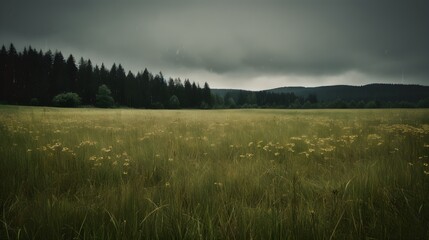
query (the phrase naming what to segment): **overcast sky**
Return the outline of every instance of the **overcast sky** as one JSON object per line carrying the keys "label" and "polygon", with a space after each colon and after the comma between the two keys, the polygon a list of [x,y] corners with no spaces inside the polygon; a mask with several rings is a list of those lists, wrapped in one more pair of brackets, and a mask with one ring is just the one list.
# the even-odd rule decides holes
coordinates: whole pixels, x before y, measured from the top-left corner
{"label": "overcast sky", "polygon": [[113,62],[121,63],[125,69],[136,73],[147,67],[153,74],[162,71],[164,76],[185,78],[202,83],[207,81],[212,88],[238,88],[256,90],[285,86],[315,86],[341,84],[361,85],[369,83],[412,83],[429,85],[429,1],[396,0],[280,1],[232,1],[177,1],[118,1],[114,0],[94,1],[34,1],[7,1],[1,0],[0,13],[0,44],[9,45],[12,41],[19,50],[28,45],[44,50],[61,50],[65,56],[71,53],[77,58],[90,58],[94,64],[104,63],[109,69]]}

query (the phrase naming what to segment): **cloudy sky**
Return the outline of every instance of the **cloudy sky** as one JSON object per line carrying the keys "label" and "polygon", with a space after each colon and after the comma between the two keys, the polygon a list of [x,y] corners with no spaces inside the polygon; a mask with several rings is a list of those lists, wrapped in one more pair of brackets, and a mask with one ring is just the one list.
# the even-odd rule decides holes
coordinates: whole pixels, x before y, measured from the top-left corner
{"label": "cloudy sky", "polygon": [[109,68],[113,62],[122,64],[126,69],[135,73],[147,67],[153,74],[162,71],[165,76],[188,78],[192,81],[201,82],[207,81],[212,88],[237,88],[257,90],[285,86],[315,86],[341,84],[359,85],[376,82],[429,84],[429,1],[396,0],[280,1],[269,0],[261,1],[227,0],[213,1],[200,0],[190,1],[117,1],[113,0],[95,1],[38,1],[2,0],[0,11],[0,44],[9,45],[12,41],[19,50],[29,45],[42,50],[61,50],[65,56],[71,53],[76,57],[90,58],[96,64],[104,63]]}

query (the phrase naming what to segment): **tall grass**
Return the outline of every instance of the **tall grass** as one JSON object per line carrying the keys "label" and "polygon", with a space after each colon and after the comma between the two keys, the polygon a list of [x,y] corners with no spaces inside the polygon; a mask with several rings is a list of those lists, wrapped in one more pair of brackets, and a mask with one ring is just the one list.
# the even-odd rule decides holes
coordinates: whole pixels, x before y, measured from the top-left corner
{"label": "tall grass", "polygon": [[308,110],[304,111],[278,110],[163,111],[129,110],[64,109],[1,106],[0,111],[0,224],[0,239],[271,239],[429,239],[429,112],[425,110]]}

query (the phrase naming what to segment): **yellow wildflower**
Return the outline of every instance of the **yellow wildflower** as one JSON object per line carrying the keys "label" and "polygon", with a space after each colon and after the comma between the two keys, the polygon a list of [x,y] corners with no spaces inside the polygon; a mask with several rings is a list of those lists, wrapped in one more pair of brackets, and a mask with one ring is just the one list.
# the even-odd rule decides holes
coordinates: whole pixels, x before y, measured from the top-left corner
{"label": "yellow wildflower", "polygon": [[217,187],[221,187],[224,185],[220,182],[216,182],[213,184],[219,186]]}

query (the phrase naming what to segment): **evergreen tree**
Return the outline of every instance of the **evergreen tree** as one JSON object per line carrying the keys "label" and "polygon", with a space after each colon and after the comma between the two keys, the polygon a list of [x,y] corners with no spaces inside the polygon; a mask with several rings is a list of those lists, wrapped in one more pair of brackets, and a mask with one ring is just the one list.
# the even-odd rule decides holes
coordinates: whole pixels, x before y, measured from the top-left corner
{"label": "evergreen tree", "polygon": [[93,71],[94,71],[91,60],[89,58],[86,63],[85,73],[84,74],[85,78],[84,83],[85,81],[84,89],[85,87],[85,95],[83,95],[83,97],[85,104],[89,104],[93,105],[95,102],[95,96],[97,92],[97,86],[98,86],[95,79],[93,75]]}
{"label": "evergreen tree", "polygon": [[90,84],[89,89],[90,87],[90,94],[89,92],[90,98],[90,104],[93,105],[94,105],[96,100],[95,97],[96,94],[98,90],[98,86],[102,85],[101,76],[101,71],[97,64],[93,70]]}
{"label": "evergreen tree", "polygon": [[168,82],[168,93],[170,96],[175,94],[176,90],[176,86],[174,81],[171,77]]}
{"label": "evergreen tree", "polygon": [[203,96],[203,101],[208,104],[209,107],[212,107],[212,101],[211,92],[209,86],[207,82],[204,83]]}
{"label": "evergreen tree", "polygon": [[69,87],[68,91],[69,90],[73,92],[78,92],[77,90],[78,85],[77,80],[77,69],[74,57],[70,54],[66,62],[66,71],[67,79]]}
{"label": "evergreen tree", "polygon": [[118,103],[123,104],[125,103],[125,86],[126,76],[125,71],[121,64],[119,64],[116,72],[116,76],[114,84],[115,93],[114,96]]}
{"label": "evergreen tree", "polygon": [[126,77],[125,85],[124,94],[123,94],[125,98],[123,104],[127,106],[135,107],[139,107],[137,101],[138,103],[138,85],[136,79],[134,75],[131,71],[129,71]]}
{"label": "evergreen tree", "polygon": [[107,87],[108,87],[113,90],[112,92],[113,98],[117,98],[117,90],[115,90],[117,86],[116,87],[117,67],[115,63],[114,62],[109,72],[109,75],[107,85],[106,83]]}
{"label": "evergreen tree", "polygon": [[8,86],[6,82],[7,78],[6,77],[6,71],[7,51],[5,46],[3,44],[0,50],[0,102],[6,102],[7,98],[6,99],[8,88]]}
{"label": "evergreen tree", "polygon": [[187,79],[185,79],[184,84],[184,97],[182,102],[182,106],[185,108],[190,108],[191,106],[192,90],[192,86],[189,80]]}
{"label": "evergreen tree", "polygon": [[168,91],[167,86],[162,73],[161,72],[155,76],[152,81],[151,87],[152,99],[151,103],[153,107],[157,108],[161,108],[159,107],[167,105],[168,101]]}
{"label": "evergreen tree", "polygon": [[6,94],[6,100],[12,103],[17,103],[17,93],[19,89],[17,85],[17,70],[16,68],[18,64],[18,55],[15,48],[13,44],[10,44],[7,56],[6,64],[5,69],[5,82],[8,90]]}
{"label": "evergreen tree", "polygon": [[36,50],[29,46],[27,53],[23,55],[22,64],[23,67],[22,72],[23,76],[22,83],[22,93],[21,102],[24,104],[29,104],[31,99],[33,99],[33,102],[39,102],[38,98],[40,94],[39,82],[41,81],[42,76],[41,67],[41,63],[39,60],[39,56]]}
{"label": "evergreen tree", "polygon": [[103,63],[102,64],[100,68],[99,79],[98,83],[102,85],[103,84],[108,85],[108,82],[109,72],[105,67]]}
{"label": "evergreen tree", "polygon": [[79,61],[77,75],[77,87],[79,95],[83,96],[85,91],[85,77],[86,61],[81,57]]}
{"label": "evergreen tree", "polygon": [[54,59],[52,73],[50,81],[50,95],[54,96],[55,95],[59,93],[65,92],[70,88],[68,85],[66,77],[66,64],[63,56],[61,52],[57,51],[54,55]]}
{"label": "evergreen tree", "polygon": [[53,57],[52,53],[49,49],[43,56],[42,63],[42,69],[43,67],[42,74],[42,81],[40,84],[42,91],[41,90],[40,95],[39,99],[41,99],[41,104],[45,105],[49,105],[51,102],[52,97],[51,96],[49,92],[51,88],[50,87],[50,81],[52,73],[52,69]]}
{"label": "evergreen tree", "polygon": [[143,101],[143,107],[148,108],[151,106],[152,102],[151,88],[150,84],[151,82],[152,76],[146,68],[145,68],[143,72],[140,76],[141,89],[140,91],[142,95]]}

